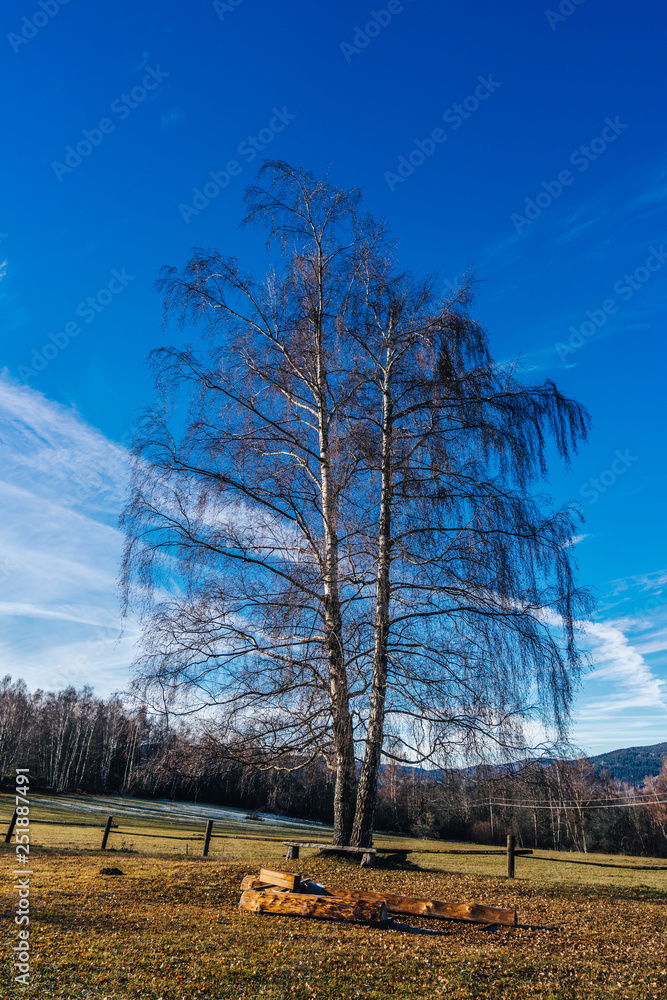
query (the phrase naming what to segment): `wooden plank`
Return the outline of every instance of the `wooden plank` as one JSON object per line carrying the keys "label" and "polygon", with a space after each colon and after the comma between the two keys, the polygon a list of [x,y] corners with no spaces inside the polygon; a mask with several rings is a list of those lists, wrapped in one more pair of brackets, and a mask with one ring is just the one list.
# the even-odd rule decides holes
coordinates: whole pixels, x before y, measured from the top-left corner
{"label": "wooden plank", "polygon": [[[34,820],[31,818],[30,826],[41,825],[48,825],[68,827],[88,827],[98,829],[103,828],[105,824],[101,821],[96,823],[62,821]],[[112,830],[118,827],[118,823],[112,823]]]}
{"label": "wooden plank", "polygon": [[155,833],[144,833],[131,829],[120,830],[119,828],[118,833],[125,836],[132,837],[143,837],[151,839],[170,839],[191,841],[196,840],[204,841],[204,835],[200,833],[195,833],[179,835],[163,835]]}
{"label": "wooden plank", "polygon": [[239,906],[241,910],[286,916],[298,916],[319,919],[358,923],[370,923],[382,926],[387,924],[387,907],[381,896],[379,900],[346,899],[289,893],[260,892],[247,890],[242,894]]}
{"label": "wooden plank", "polygon": [[301,876],[297,874],[281,872],[262,868],[259,875],[260,882],[273,886],[287,889],[298,893],[301,880]]}
{"label": "wooden plank", "polygon": [[408,915],[486,924],[501,924],[505,926],[517,926],[516,909],[487,906],[474,903],[453,903],[437,900],[399,895],[388,893],[358,892],[359,891],[327,888],[327,892],[337,899],[362,900],[368,902],[385,900],[389,914]]}
{"label": "wooden plank", "polygon": [[256,876],[248,875],[242,879],[241,886],[242,891],[249,890],[254,890],[259,891],[271,887],[270,883],[264,882]]}
{"label": "wooden plank", "polygon": [[288,847],[299,847],[317,849],[322,851],[343,852],[361,854],[371,853],[375,854],[377,849],[373,848],[360,847],[342,846],[333,845],[328,843],[308,842],[282,841],[283,844]]}
{"label": "wooden plank", "polygon": [[183,834],[178,836],[172,835],[163,835],[155,833],[144,833],[131,829],[122,830],[118,828],[118,824],[112,824],[112,829],[117,829],[118,834],[129,837],[142,837],[152,839],[170,839],[191,841],[196,840],[204,840],[204,835],[200,833]]}
{"label": "wooden plank", "polygon": [[543,857],[534,855],[528,859],[549,862],[573,864],[593,866],[614,869],[653,871],[663,871],[667,870],[667,866],[629,865],[577,860],[566,858]]}
{"label": "wooden plank", "polygon": [[[412,853],[425,854],[454,855],[467,855],[471,856],[476,855],[481,856],[506,855],[506,849],[475,850],[461,849],[428,849],[416,848]],[[515,849],[515,856],[524,855],[533,855],[533,849]]]}
{"label": "wooden plank", "polygon": [[[283,844],[288,847],[301,847],[322,850],[362,853],[370,849],[376,853],[400,853],[470,855],[486,856],[491,855],[506,855],[506,850],[501,848],[482,850],[458,849],[425,849],[420,848],[408,849],[397,847],[382,847],[364,848],[336,846],[328,843],[316,842],[306,842],[291,840],[283,840]],[[533,854],[532,849],[515,849],[515,856]]]}
{"label": "wooden plank", "polygon": [[[263,881],[257,877],[252,875],[246,875],[241,882],[241,890],[269,891],[271,890],[278,891],[279,887],[275,886]],[[330,895],[329,891],[322,885],[307,879],[302,878],[298,889],[299,893],[307,893],[313,895],[319,895],[326,896]]]}

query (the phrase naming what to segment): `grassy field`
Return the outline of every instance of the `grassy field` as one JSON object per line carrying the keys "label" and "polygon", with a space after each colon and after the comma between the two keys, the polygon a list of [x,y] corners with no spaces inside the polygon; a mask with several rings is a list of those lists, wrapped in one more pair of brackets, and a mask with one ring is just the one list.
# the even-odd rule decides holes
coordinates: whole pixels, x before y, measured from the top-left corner
{"label": "grassy field", "polygon": [[[393,843],[414,847],[413,867],[360,869],[357,863],[304,850],[298,862],[285,862],[280,837],[327,839],[327,827],[314,828],[273,821],[258,822],[203,806],[195,820],[163,813],[129,800],[84,800],[33,799],[33,818],[54,818],[64,812],[72,819],[100,822],[111,811],[129,833],[112,835],[109,852],[99,853],[100,830],[35,825],[31,830],[32,984],[27,989],[12,984],[9,960],[3,961],[0,999],[18,997],[177,1000],[278,998],[332,1000],[411,998],[586,1000],[617,998],[666,1000],[667,871],[609,869],[517,859],[517,879],[505,879],[503,857],[417,853],[421,850],[460,846],[378,837],[378,845]],[[522,927],[489,932],[477,926],[402,918],[415,926],[438,928],[440,936],[424,936],[394,930],[239,913],[239,880],[263,865],[305,873],[327,884],[516,907]],[[203,831],[206,810],[216,817],[216,829],[231,839],[214,840],[210,857],[185,855],[185,842],[138,838],[138,833]],[[12,886],[13,850],[4,847],[1,913],[11,919],[17,904]],[[18,930],[10,919],[3,921],[3,954],[8,959]],[[651,865],[651,860],[589,855],[585,859]],[[117,866],[124,875],[101,875],[104,866]],[[9,803],[0,796],[0,818],[6,819]],[[189,851],[201,854],[201,842],[189,841]],[[238,839],[253,836],[276,840]]]}

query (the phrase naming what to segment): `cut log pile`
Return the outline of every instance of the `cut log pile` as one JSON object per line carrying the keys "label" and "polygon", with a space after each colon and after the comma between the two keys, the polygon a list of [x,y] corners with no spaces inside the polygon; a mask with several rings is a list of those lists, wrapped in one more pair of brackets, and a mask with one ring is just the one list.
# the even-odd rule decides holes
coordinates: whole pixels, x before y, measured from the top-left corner
{"label": "cut log pile", "polygon": [[261,869],[258,877],[248,875],[241,882],[240,909],[252,912],[370,924],[381,927],[390,926],[394,915],[461,921],[492,926],[517,926],[517,913],[514,909],[482,905],[475,903],[455,903],[438,900],[393,894],[330,888],[297,874]]}

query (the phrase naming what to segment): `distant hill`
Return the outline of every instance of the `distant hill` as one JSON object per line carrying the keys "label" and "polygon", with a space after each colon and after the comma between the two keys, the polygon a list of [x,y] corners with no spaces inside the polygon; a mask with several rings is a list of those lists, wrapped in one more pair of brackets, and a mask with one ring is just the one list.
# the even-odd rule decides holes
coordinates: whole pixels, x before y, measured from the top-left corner
{"label": "distant hill", "polygon": [[616,750],[588,758],[598,774],[603,770],[607,771],[616,779],[628,782],[639,786],[647,776],[655,776],[660,772],[662,764],[662,758],[667,755],[667,742],[648,746],[634,747]]}
{"label": "distant hill", "polygon": [[[663,757],[667,756],[667,742],[648,746],[623,748],[587,758],[593,766],[597,774],[604,770],[611,774],[614,779],[640,786],[646,777],[658,775],[661,769]],[[518,772],[527,767],[533,767],[537,764],[545,768],[550,767],[557,759],[552,757],[544,757],[537,760],[528,758],[511,763],[486,765],[473,765],[452,769],[454,773],[474,779],[482,773],[487,777],[500,776],[509,772]],[[425,779],[439,780],[447,774],[448,770],[436,769],[423,770],[418,767],[404,765],[399,768],[400,773],[405,774],[415,772]],[[386,765],[382,764],[380,770],[385,771]]]}

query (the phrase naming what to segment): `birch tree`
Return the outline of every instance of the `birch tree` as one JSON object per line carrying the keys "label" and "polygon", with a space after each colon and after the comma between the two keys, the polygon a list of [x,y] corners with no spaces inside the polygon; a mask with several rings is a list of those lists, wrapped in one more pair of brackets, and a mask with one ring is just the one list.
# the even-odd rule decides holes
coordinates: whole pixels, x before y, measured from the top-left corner
{"label": "birch tree", "polygon": [[378,774],[387,734],[393,735],[394,757],[404,762],[433,762],[451,757],[451,747],[468,748],[483,757],[497,747],[509,755],[526,752],[522,722],[529,718],[552,723],[555,737],[563,739],[578,660],[574,621],[588,611],[588,596],[575,587],[571,543],[577,516],[569,509],[551,511],[532,494],[534,483],[547,475],[546,445],[567,461],[587,432],[587,415],[577,403],[564,397],[550,381],[536,386],[524,385],[511,368],[498,368],[490,356],[486,333],[470,316],[471,286],[464,284],[455,298],[439,298],[436,284],[394,274],[385,261],[369,260],[358,306],[345,333],[365,362],[358,366],[367,374],[357,393],[354,421],[368,476],[362,523],[368,526],[368,578],[375,577],[365,748],[357,798],[353,843],[370,844]]}
{"label": "birch tree", "polygon": [[270,753],[276,766],[288,766],[296,751],[305,764],[324,752],[336,771],[335,842],[348,843],[353,821],[356,775],[348,670],[354,632],[346,634],[344,618],[357,583],[342,563],[341,538],[354,514],[354,479],[360,459],[347,444],[347,411],[356,376],[344,358],[338,333],[355,279],[360,251],[378,244],[382,233],[358,215],[358,193],[344,193],[282,163],[268,166],[269,187],[249,189],[247,222],[264,222],[279,253],[274,268],[263,283],[242,272],[235,261],[212,251],[198,251],[182,274],[168,267],[160,280],[168,316],[204,324],[211,346],[206,358],[191,349],[162,349],[153,356],[162,386],[190,389],[191,407],[186,430],[177,443],[162,411],[148,414],[138,449],[133,491],[124,520],[129,537],[123,578],[149,595],[167,566],[162,554],[175,558],[186,596],[163,602],[149,617],[144,675],[171,696],[195,696],[194,708],[214,704],[225,711],[220,737],[261,754]]}
{"label": "birch tree", "polygon": [[532,491],[547,474],[547,443],[567,461],[587,432],[587,414],[549,383],[527,386],[513,370],[493,364],[485,331],[470,317],[471,287],[443,298],[435,281],[417,281],[399,270],[386,229],[362,213],[359,196],[282,163],[268,163],[247,195],[248,221],[269,228],[269,273],[261,282],[215,250],[197,250],[182,272],[167,267],[161,277],[166,317],[195,329],[202,346],[162,348],[152,355],[160,396],[139,430],[132,487],[124,518],[127,541],[123,578],[127,601],[136,600],[146,623],[137,683],[155,707],[205,713],[210,736],[240,758],[279,767],[305,766],[322,755],[336,772],[334,843],[370,844],[380,762],[442,762],[456,753],[525,750],[522,721],[532,718],[563,734],[579,663],[573,627],[587,600],[575,587],[572,558],[573,511],[552,509]]}

